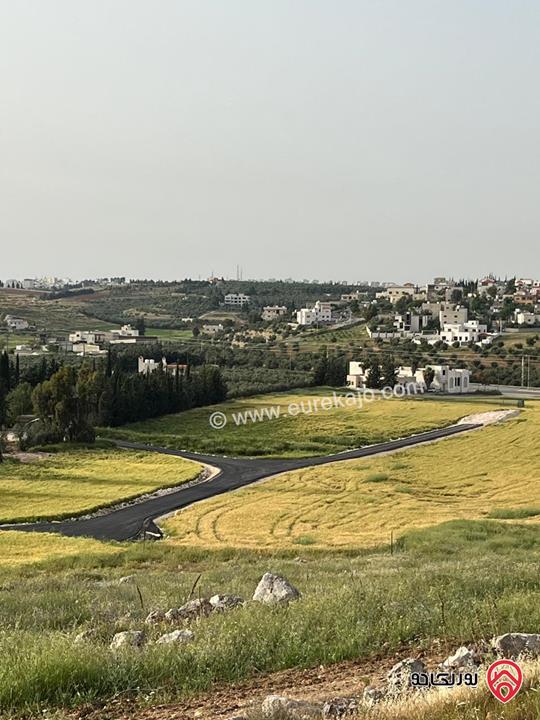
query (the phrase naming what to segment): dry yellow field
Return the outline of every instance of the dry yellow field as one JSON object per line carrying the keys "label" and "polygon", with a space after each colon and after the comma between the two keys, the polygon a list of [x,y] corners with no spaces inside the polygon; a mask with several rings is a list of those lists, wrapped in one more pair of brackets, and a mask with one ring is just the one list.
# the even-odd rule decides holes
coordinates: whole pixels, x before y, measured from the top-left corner
{"label": "dry yellow field", "polygon": [[528,402],[520,418],[424,446],[381,457],[349,461],[287,473],[254,486],[201,503],[180,512],[165,523],[165,528],[173,537],[173,542],[193,546],[212,547],[289,548],[299,545],[332,548],[369,547],[388,543],[392,532],[396,536],[410,529],[431,526],[448,520],[485,518],[495,511],[498,517],[530,517],[533,523],[540,509],[540,403]]}
{"label": "dry yellow field", "polygon": [[93,539],[65,537],[59,534],[10,531],[1,531],[0,536],[0,569],[9,569],[26,565],[59,559],[80,556],[87,558],[100,558],[123,552],[123,548],[117,545],[103,543]]}
{"label": "dry yellow field", "polygon": [[197,476],[201,468],[199,464],[187,460],[144,452],[111,450],[107,451],[83,451],[52,454],[44,459],[29,463],[7,460],[0,465],[0,522],[4,523],[45,518],[60,518],[75,514],[80,514],[165,487],[170,487],[190,480]]}

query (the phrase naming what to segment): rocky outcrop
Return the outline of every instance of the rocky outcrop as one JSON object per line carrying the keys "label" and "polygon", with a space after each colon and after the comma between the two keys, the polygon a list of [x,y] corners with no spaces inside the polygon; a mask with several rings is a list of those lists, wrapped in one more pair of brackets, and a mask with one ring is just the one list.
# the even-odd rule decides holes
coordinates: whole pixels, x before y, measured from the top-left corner
{"label": "rocky outcrop", "polygon": [[266,604],[287,604],[291,601],[300,598],[300,592],[287,580],[284,577],[268,572],[262,576],[253,596],[253,600],[259,602]]}
{"label": "rocky outcrop", "polygon": [[516,633],[508,633],[503,635],[493,638],[492,643],[493,648],[499,655],[509,658],[514,658],[523,655],[527,655],[535,657],[540,656],[540,634]]}

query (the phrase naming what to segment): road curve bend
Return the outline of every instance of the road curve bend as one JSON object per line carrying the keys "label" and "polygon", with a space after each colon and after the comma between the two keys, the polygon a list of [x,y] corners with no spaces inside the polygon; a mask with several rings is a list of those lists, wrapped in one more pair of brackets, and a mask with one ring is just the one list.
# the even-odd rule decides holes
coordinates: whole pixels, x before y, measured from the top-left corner
{"label": "road curve bend", "polygon": [[459,424],[331,455],[307,458],[279,459],[226,457],[179,451],[140,443],[118,442],[118,447],[160,453],[184,458],[217,468],[218,472],[212,479],[147,499],[89,517],[58,521],[47,521],[0,526],[0,530],[14,530],[40,532],[56,532],[68,536],[83,536],[103,540],[125,541],[137,538],[145,531],[151,536],[160,536],[160,532],[154,522],[158,518],[198,502],[242,487],[277,474],[303,468],[386,453],[449,437],[481,427],[476,424]]}

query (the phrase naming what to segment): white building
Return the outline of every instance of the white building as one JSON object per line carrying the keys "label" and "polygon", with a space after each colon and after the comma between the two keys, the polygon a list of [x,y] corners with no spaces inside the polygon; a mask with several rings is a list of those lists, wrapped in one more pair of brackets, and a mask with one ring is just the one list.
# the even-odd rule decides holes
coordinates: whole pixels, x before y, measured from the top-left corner
{"label": "white building", "polygon": [[178,374],[183,375],[186,373],[188,366],[184,364],[172,363],[168,363],[164,356],[161,361],[156,361],[151,358],[145,358],[139,355],[138,362],[138,373],[142,374],[149,375],[161,368],[165,372],[174,375]]}
{"label": "white building", "polygon": [[201,330],[204,334],[211,335],[215,335],[220,332],[224,330],[224,327],[222,323],[216,324],[212,324],[203,324]]}
{"label": "white building", "polygon": [[[465,369],[454,369],[447,365],[431,365],[414,370],[409,366],[400,366],[396,369],[397,383],[409,388],[409,390],[416,388],[422,392],[428,390],[451,394],[459,394],[469,392],[470,386],[470,371]],[[363,389],[367,388],[368,370],[360,363],[352,360],[349,364],[349,372],[347,376],[347,386],[356,389]],[[425,373],[429,367],[433,371],[434,376],[429,388],[426,387],[426,380]]]}
{"label": "white building", "polygon": [[487,334],[487,325],[481,324],[476,320],[471,320],[464,323],[451,324],[449,323],[444,324],[440,333],[440,339],[447,344],[452,344],[457,342],[461,345],[465,345],[472,342],[477,343],[481,341],[483,335]]}
{"label": "white building", "polygon": [[272,321],[280,318],[287,314],[287,310],[286,306],[279,306],[276,305],[272,306],[264,306],[261,316],[262,320],[267,321]]}
{"label": "white building", "polygon": [[242,307],[250,302],[250,296],[246,295],[242,293],[227,293],[224,298],[224,304],[227,305],[237,307]]}
{"label": "white building", "polygon": [[100,344],[104,342],[105,338],[105,333],[97,331],[76,331],[69,334],[68,340],[72,343],[77,344],[83,343],[96,344]]}
{"label": "white building", "polygon": [[27,320],[10,315],[6,315],[4,320],[6,324],[10,329],[19,331],[27,329],[30,326]]}
{"label": "white building", "polygon": [[106,350],[102,350],[99,344],[94,343],[85,341],[80,342],[73,342],[72,347],[72,352],[81,356],[106,354]]}
{"label": "white building", "polygon": [[312,308],[303,308],[298,311],[296,315],[298,324],[300,325],[307,326],[319,323],[328,323],[332,322],[333,303],[318,300]]}
{"label": "white building", "polygon": [[515,322],[519,325],[535,326],[538,322],[539,318],[535,313],[518,309],[515,309]]}

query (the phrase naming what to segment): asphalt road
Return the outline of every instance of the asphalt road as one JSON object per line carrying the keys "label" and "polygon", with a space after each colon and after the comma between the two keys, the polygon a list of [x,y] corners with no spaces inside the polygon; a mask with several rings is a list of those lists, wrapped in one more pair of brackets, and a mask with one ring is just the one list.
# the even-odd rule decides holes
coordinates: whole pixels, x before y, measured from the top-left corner
{"label": "asphalt road", "polygon": [[191,453],[137,443],[120,442],[120,447],[161,453],[185,458],[216,467],[221,471],[210,480],[155,497],[93,517],[61,521],[0,526],[4,530],[8,529],[41,532],[56,532],[69,536],[85,536],[103,540],[123,541],[138,538],[144,530],[159,536],[160,532],[153,521],[161,516],[205,499],[246,486],[254,482],[282,472],[379,454],[436,440],[477,428],[479,425],[463,424],[434,430],[400,439],[327,456],[292,459],[236,458]]}

